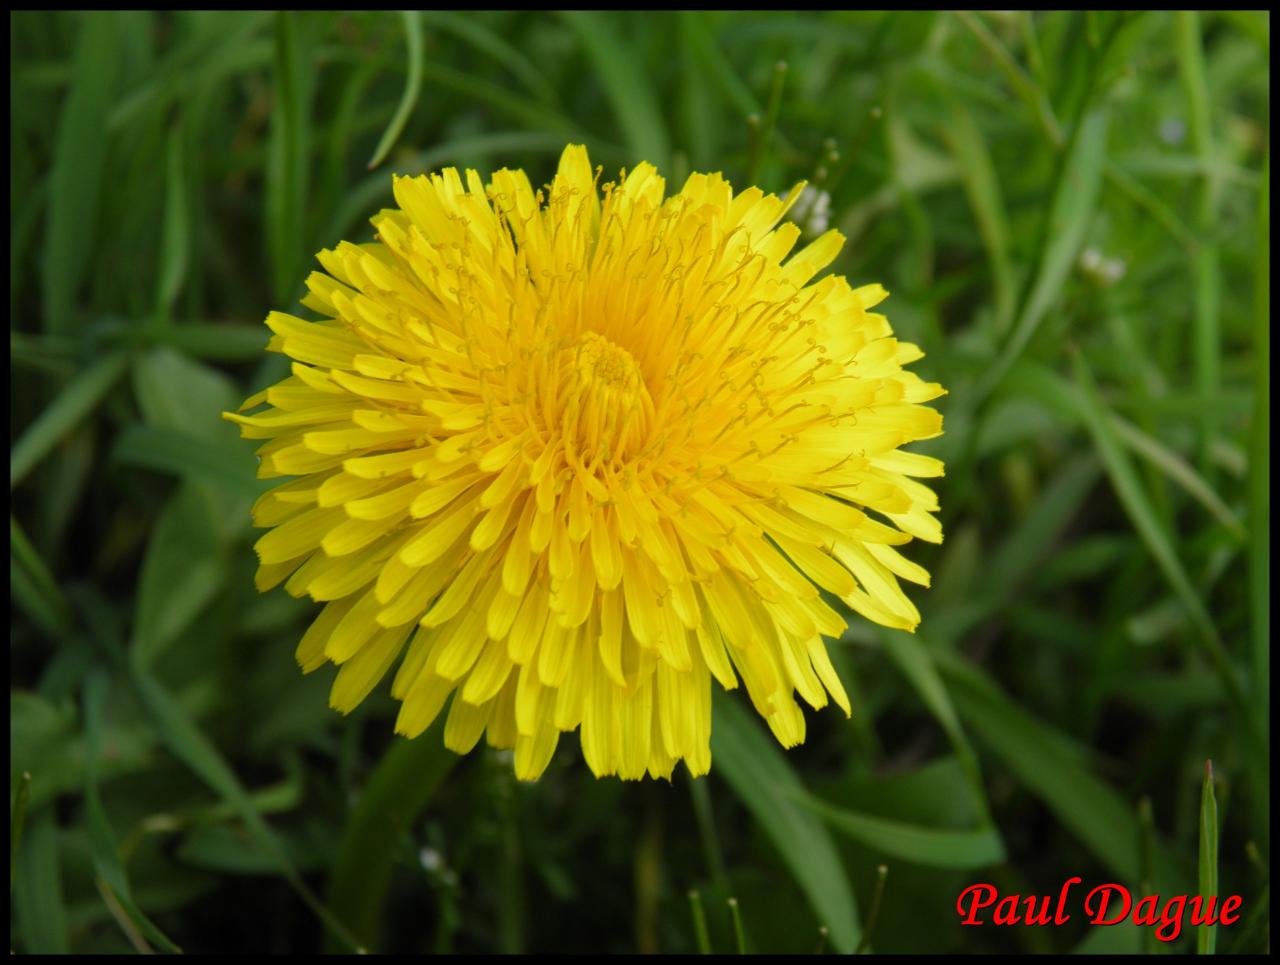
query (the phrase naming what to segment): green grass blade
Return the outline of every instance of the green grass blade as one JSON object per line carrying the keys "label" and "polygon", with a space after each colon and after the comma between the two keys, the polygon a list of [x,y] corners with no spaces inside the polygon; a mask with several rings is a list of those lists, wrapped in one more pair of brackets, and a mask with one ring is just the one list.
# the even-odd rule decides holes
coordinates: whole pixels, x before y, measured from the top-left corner
{"label": "green grass blade", "polygon": [[[1147,897],[1154,893],[1153,878],[1153,860],[1156,833],[1151,798],[1145,795],[1138,801],[1138,819],[1140,831],[1139,848],[1139,861],[1140,875],[1138,881],[1139,900]],[[1153,929],[1144,929],[1143,950],[1145,954],[1154,954],[1157,941]]]}
{"label": "green grass blade", "polygon": [[859,813],[829,804],[812,795],[804,795],[798,800],[806,807],[823,817],[831,827],[872,848],[902,860],[930,867],[962,869],[980,868],[1003,862],[1006,855],[1000,835],[992,826],[971,831],[928,828]]}
{"label": "green grass blade", "polygon": [[31,776],[29,772],[23,772],[18,779],[18,786],[14,794],[11,812],[11,896],[15,881],[17,856],[21,847],[25,823],[30,797]]}
{"label": "green grass blade", "polygon": [[103,749],[102,709],[110,683],[105,671],[95,670],[85,684],[84,705],[87,752],[85,759],[85,800],[87,829],[95,867],[102,886],[108,889],[138,934],[167,952],[180,954],[181,950],[136,906],[126,872],[121,862],[115,836],[102,804],[98,790],[97,763]]}
{"label": "green grass blade", "polygon": [[145,468],[186,479],[205,483],[241,497],[255,499],[272,486],[272,481],[257,480],[254,476],[252,462],[246,458],[230,459],[225,453],[210,447],[207,441],[175,430],[133,425],[127,428],[117,436],[109,458],[120,465]]}
{"label": "green grass blade", "polygon": [[235,428],[221,418],[221,412],[234,407],[241,396],[235,383],[221,370],[201,364],[167,347],[138,358],[133,368],[133,388],[145,424],[195,436],[233,456],[243,453]]}
{"label": "green grass blade", "polygon": [[706,22],[705,11],[687,10],[680,13],[682,25],[687,31],[692,49],[706,75],[718,88],[727,106],[742,117],[761,113],[761,108],[749,85],[744,82],[712,34]]}
{"label": "green grass blade", "polygon": [[689,777],[687,782],[689,787],[693,812],[712,885],[719,897],[728,897],[729,887],[723,854],[715,824],[707,782]]}
{"label": "green grass blade", "polygon": [[11,595],[28,616],[53,640],[63,639],[71,630],[70,611],[58,585],[16,519],[11,514]]}
{"label": "green grass blade", "polygon": [[1258,897],[1252,904],[1252,909],[1235,935],[1232,946],[1228,951],[1232,954],[1263,951],[1270,952],[1269,937],[1269,883],[1264,885]]}
{"label": "green grass blade", "polygon": [[1008,536],[998,547],[985,570],[982,581],[998,607],[1014,602],[1015,595],[1042,562],[1050,555],[1055,543],[1084,506],[1099,477],[1098,461],[1089,455],[1076,456],[1060,465],[1051,481],[1042,488],[1035,501],[1011,529]]}
{"label": "green grass blade", "polygon": [[178,326],[143,333],[143,339],[153,345],[170,347],[186,355],[208,360],[233,362],[260,359],[271,334],[265,326],[233,325],[221,325],[202,323],[184,323]]}
{"label": "green grass blade", "polygon": [[680,11],[679,16],[681,83],[678,110],[681,134],[681,147],[688,152],[690,162],[695,170],[705,170],[715,163],[720,147],[720,121],[722,114],[713,102],[709,83],[704,80],[705,73],[695,37],[696,25],[693,21],[697,14],[690,11]]}
{"label": "green grass blade", "polygon": [[1016,297],[1015,285],[1010,253],[1010,232],[996,172],[990,153],[971,113],[958,100],[954,100],[952,110],[942,130],[956,160],[987,254],[991,268],[996,314],[996,332],[1003,334],[1010,324]]}
{"label": "green grass blade", "polygon": [[114,386],[125,370],[127,359],[123,353],[114,353],[101,358],[78,375],[28,427],[11,450],[11,490],[50,452],[57,442],[91,413],[100,401]]}
{"label": "green grass blade", "polygon": [[[407,176],[434,171],[447,164],[458,164],[480,155],[495,153],[509,153],[514,155],[557,154],[565,147],[564,137],[541,131],[508,131],[451,141],[397,162],[396,173]],[[323,236],[326,244],[333,245],[358,223],[372,216],[381,204],[392,198],[392,181],[384,171],[365,178],[348,191],[345,199],[328,223]],[[266,343],[267,331],[264,326],[262,344]]]}
{"label": "green grass blade", "polygon": [[1243,524],[1231,510],[1208,482],[1188,463],[1153,437],[1126,420],[1112,414],[1111,422],[1119,438],[1137,454],[1142,456],[1202,505],[1235,538],[1243,542],[1245,535]]}
{"label": "green grass blade", "polygon": [[1108,158],[1105,169],[1105,174],[1109,183],[1129,197],[1132,202],[1150,213],[1188,253],[1192,252],[1198,247],[1199,242],[1195,235],[1169,206],[1141,182],[1128,173],[1118,164]]}
{"label": "green grass blade", "polygon": [[131,648],[133,658],[139,666],[149,666],[195,619],[221,588],[227,576],[227,559],[218,538],[217,523],[210,501],[199,487],[188,484],[179,488],[166,505],[153,529],[140,574]]}
{"label": "green grass blade", "polygon": [[1199,12],[1183,10],[1175,14],[1176,51],[1180,75],[1187,100],[1188,126],[1192,146],[1201,161],[1209,165],[1213,159],[1210,98],[1204,61],[1199,16]]}
{"label": "green grass blade", "polygon": [[735,942],[735,953],[739,955],[747,954],[747,943],[739,903],[737,897],[730,897],[727,901],[730,914]]}
{"label": "green grass blade", "polygon": [[[969,728],[1028,790],[1040,797],[1061,822],[1102,864],[1127,881],[1137,881],[1141,873],[1139,855],[1139,824],[1132,808],[1114,790],[1091,772],[1083,749],[1005,697],[985,675],[961,659],[939,652],[936,656],[957,707]],[[1182,873],[1166,852],[1158,848],[1155,857],[1155,880],[1160,893],[1183,893]]]}
{"label": "green grass blade", "polygon": [[376,952],[381,946],[382,924],[386,913],[385,900],[393,868],[405,836],[460,758],[443,746],[439,723],[412,741],[396,736],[369,779],[345,827],[338,855],[329,876],[328,896],[331,907],[340,908],[353,933],[365,947]]}
{"label": "green grass blade", "polygon": [[1182,565],[1137,473],[1119,441],[1103,404],[1099,398],[1084,356],[1077,354],[1077,379],[1083,391],[1084,417],[1117,496],[1129,519],[1187,612],[1196,631],[1195,637],[1219,675],[1232,701],[1246,724],[1255,761],[1264,743],[1261,726],[1245,697],[1238,673],[1232,664],[1210,615]]}
{"label": "green grass blade", "polygon": [[830,834],[818,817],[799,803],[806,790],[771,737],[764,734],[749,714],[738,706],[733,697],[715,689],[712,746],[716,773],[725,779],[773,842],[821,923],[830,929],[832,944],[841,953],[851,953],[859,944],[860,930],[855,895],[839,859]]}
{"label": "green grass blade", "polygon": [[1018,592],[1035,574],[1071,521],[1080,511],[1099,476],[1097,460],[1091,456],[1076,456],[1058,467],[1054,477],[986,563],[980,582],[965,593],[963,601],[940,607],[936,615],[930,614],[929,636],[942,642],[955,642],[976,625],[1016,601]]}
{"label": "green grass blade", "polygon": [[1269,299],[1269,282],[1272,269],[1269,259],[1269,152],[1264,162],[1258,208],[1258,230],[1254,268],[1254,306],[1252,341],[1254,405],[1249,436],[1249,472],[1248,489],[1250,622],[1252,647],[1251,662],[1257,703],[1263,715],[1269,707],[1270,652],[1269,602],[1270,598],[1269,565],[1270,552],[1269,521],[1270,490],[1269,485],[1269,378],[1270,372],[1269,333],[1271,322]]}
{"label": "green grass blade", "polygon": [[328,111],[327,131],[323,131],[323,146],[316,152],[322,159],[319,196],[313,203],[321,210],[333,212],[349,191],[349,157],[352,141],[359,136],[372,116],[366,99],[371,85],[378,77],[383,64],[381,60],[370,58],[359,62],[345,79],[336,106]]}
{"label": "green grass blade", "polygon": [[1059,168],[1046,235],[1046,243],[1032,286],[1018,317],[1013,331],[997,361],[981,380],[978,395],[981,400],[997,386],[1026,348],[1048,312],[1059,299],[1075,263],[1096,207],[1106,156],[1108,117],[1103,110],[1094,110],[1082,119]]}
{"label": "green grass blade", "polygon": [[[1114,436],[1137,455],[1145,459],[1199,503],[1235,537],[1241,539],[1244,535],[1243,524],[1208,482],[1180,456],[1155,438],[1113,412],[1099,400]],[[1038,363],[1023,360],[1015,365],[1006,381],[1008,390],[1038,398],[1061,416],[1087,423],[1089,403],[1082,388],[1069,382]]]}
{"label": "green grass blade", "polygon": [[954,14],[985,48],[992,57],[996,66],[1003,74],[1013,90],[1035,117],[1048,141],[1056,147],[1061,146],[1063,135],[1054,116],[1048,97],[1017,62],[1005,46],[986,26],[975,13],[957,10]]}
{"label": "green grass blade", "polygon": [[[754,185],[759,181],[762,175],[762,167],[768,168],[769,149],[779,115],[785,83],[789,68],[786,61],[777,61],[772,72],[769,95],[763,122],[757,114],[749,115],[748,122],[753,135],[751,141],[747,171],[745,179],[747,184]],[[773,179],[765,176],[766,182]]]}
{"label": "green grass blade", "polygon": [[[1197,226],[1200,232],[1200,242],[1192,257],[1194,285],[1194,319],[1193,356],[1197,391],[1206,396],[1214,395],[1220,388],[1222,339],[1220,313],[1222,290],[1219,249],[1215,239],[1217,201],[1220,191],[1220,178],[1207,170],[1197,197]],[[1177,59],[1186,96],[1190,138],[1197,157],[1208,168],[1215,159],[1211,129],[1210,99],[1203,55],[1198,12],[1182,10],[1175,13]],[[1200,410],[1200,464],[1203,472],[1210,472],[1212,445],[1218,430],[1217,412],[1207,405]]]}
{"label": "green grass blade", "polygon": [[1019,16],[1019,29],[1021,34],[1031,76],[1041,88],[1048,89],[1049,85],[1045,63],[1037,34],[1032,11],[1022,11]]}
{"label": "green grass blade", "polygon": [[278,870],[312,911],[349,950],[362,951],[360,944],[344,924],[319,900],[301,877],[274,834],[219,751],[203,733],[188,713],[146,668],[134,663],[131,668],[132,681],[143,707],[154,728],[170,751],[200,779],[236,810],[249,833],[272,858]]}
{"label": "green grass blade", "polygon": [[42,177],[33,185],[26,187],[21,198],[15,196],[11,215],[10,250],[11,279],[10,290],[10,306],[11,316],[16,316],[20,297],[25,293],[26,287],[34,281],[25,269],[25,260],[31,256],[32,240],[41,222],[47,202],[51,179],[47,175]]}
{"label": "green grass blade", "polygon": [[1170,153],[1140,152],[1135,151],[1123,159],[1123,166],[1136,176],[1155,178],[1188,179],[1216,179],[1227,187],[1238,186],[1248,188],[1257,188],[1257,172],[1217,157],[1207,159],[1194,155]]}
{"label": "green grass blade", "polygon": [[[1206,760],[1199,819],[1198,887],[1200,896],[1207,902],[1211,896],[1218,896],[1218,849],[1219,841],[1218,810],[1214,786],[1212,762]],[[1197,954],[1214,954],[1216,947],[1216,924],[1201,924],[1197,931]]]}
{"label": "green grass blade", "polygon": [[1233,25],[1257,44],[1265,53],[1269,54],[1270,20],[1270,13],[1265,10],[1216,10],[1217,15],[1230,21]]}
{"label": "green grass blade", "polygon": [[902,631],[882,630],[879,635],[884,648],[897,665],[925,705],[942,727],[953,747],[974,793],[974,798],[985,817],[990,812],[977,756],[957,715],[945,684],[938,672],[930,653],[913,635]]}
{"label": "green grass blade", "polygon": [[274,69],[275,97],[271,118],[270,150],[267,171],[267,217],[266,232],[275,299],[282,307],[290,301],[299,284],[304,247],[305,200],[307,196],[307,78],[301,56],[294,12],[282,11],[277,14]]}
{"label": "green grass blade", "polygon": [[[888,872],[887,865],[882,864],[877,867],[876,882],[871,904],[863,928],[863,937],[856,951],[857,955],[870,952],[872,939],[878,919],[886,887]],[[825,943],[821,939],[818,950],[819,955]],[[824,933],[820,938],[826,938]]]}
{"label": "green grass blade", "polygon": [[[274,876],[277,871],[273,857],[264,853],[253,838],[248,838],[233,826],[216,824],[195,827],[185,833],[174,855],[184,864],[223,875],[245,875]],[[316,850],[299,850],[295,857],[300,863],[300,871],[315,872],[323,867],[321,855]]]}
{"label": "green grass blade", "polygon": [[367,166],[369,170],[376,168],[384,159],[396,142],[409,118],[417,101],[422,85],[423,46],[421,15],[418,11],[402,11],[402,16],[408,53],[408,64],[405,88],[396,111],[378,144]]}
{"label": "green grass blade", "polygon": [[902,205],[904,197],[912,197],[918,202],[920,196],[960,180],[960,171],[952,158],[929,149],[919,148],[913,138],[911,143],[913,150],[911,156],[896,168],[894,182],[887,183],[867,198],[850,207],[840,219],[838,227],[852,243],[861,237],[871,221],[879,215]]}
{"label": "green grass blade", "polygon": [[150,73],[150,79],[120,98],[108,113],[106,124],[109,133],[117,133],[142,118],[162,112],[172,103],[181,103],[195,91],[226,83],[229,75],[271,64],[272,46],[268,40],[254,37],[271,23],[271,11],[224,11],[215,29],[204,30],[191,41],[178,48]]}
{"label": "green grass blade", "polygon": [[183,156],[183,129],[181,123],[175,124],[169,135],[166,169],[165,213],[161,239],[159,269],[157,273],[156,318],[158,324],[165,325],[170,321],[174,305],[181,291],[188,270],[189,222],[186,195],[185,168]]}
{"label": "green grass blade", "polygon": [[107,148],[106,117],[113,97],[117,58],[117,27],[114,14],[106,10],[78,14],[79,31],[66,100],[57,120],[57,136],[53,156],[42,270],[44,322],[45,331],[67,333],[74,329],[76,303],[92,257]]}
{"label": "green grass blade", "polygon": [[688,894],[694,926],[696,945],[699,954],[707,955],[712,953],[705,914],[702,903],[700,893],[696,890],[690,890]]}
{"label": "green grass blade", "polygon": [[460,70],[432,60],[424,63],[423,72],[426,79],[434,85],[454,91],[469,102],[488,105],[532,131],[559,135],[561,150],[567,137],[578,142],[597,141],[585,133],[583,127],[557,109],[545,105],[521,92],[515,92],[508,88],[479,78],[473,72]]}
{"label": "green grass blade", "polygon": [[631,167],[641,161],[647,161],[664,171],[670,168],[670,150],[667,132],[653,86],[632,53],[631,47],[620,40],[612,26],[616,20],[598,11],[576,10],[561,14],[578,35],[609,100],[632,155]]}
{"label": "green grass blade", "polygon": [[524,54],[517,45],[509,42],[475,18],[466,14],[442,10],[426,10],[418,14],[426,24],[444,29],[463,39],[511,72],[528,89],[547,104],[554,105],[558,100],[555,89],[531,59]]}
{"label": "green grass blade", "polygon": [[28,814],[21,849],[18,855],[15,888],[16,919],[23,937],[23,944],[27,952],[39,954],[65,954],[70,951],[67,916],[62,883],[62,865],[58,838],[59,834],[52,806],[45,806]]}

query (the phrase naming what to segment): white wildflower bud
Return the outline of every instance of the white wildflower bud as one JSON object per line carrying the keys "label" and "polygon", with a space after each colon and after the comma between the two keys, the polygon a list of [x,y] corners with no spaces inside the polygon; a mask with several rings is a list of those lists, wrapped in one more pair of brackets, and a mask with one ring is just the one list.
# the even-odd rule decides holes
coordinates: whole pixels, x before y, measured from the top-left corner
{"label": "white wildflower bud", "polygon": [[1186,125],[1181,118],[1171,117],[1163,120],[1160,124],[1158,130],[1158,135],[1161,141],[1171,146],[1176,146],[1182,143],[1186,135]]}
{"label": "white wildflower bud", "polygon": [[1090,247],[1082,251],[1079,260],[1079,268],[1096,284],[1106,286],[1114,284],[1124,276],[1127,266],[1124,260],[1120,258],[1107,258],[1097,248]]}
{"label": "white wildflower bud", "polygon": [[1123,259],[1117,258],[1110,258],[1103,261],[1099,268],[1099,273],[1104,281],[1108,284],[1113,284],[1119,281],[1124,276],[1127,266]]}
{"label": "white wildflower bud", "polygon": [[806,185],[792,210],[791,218],[802,230],[806,235],[813,236],[821,235],[828,229],[830,217],[830,197],[828,193],[815,188],[811,185]]}
{"label": "white wildflower bud", "polygon": [[431,872],[436,872],[443,866],[444,862],[443,857],[439,852],[432,848],[428,847],[423,847],[419,854],[419,861],[424,870]]}

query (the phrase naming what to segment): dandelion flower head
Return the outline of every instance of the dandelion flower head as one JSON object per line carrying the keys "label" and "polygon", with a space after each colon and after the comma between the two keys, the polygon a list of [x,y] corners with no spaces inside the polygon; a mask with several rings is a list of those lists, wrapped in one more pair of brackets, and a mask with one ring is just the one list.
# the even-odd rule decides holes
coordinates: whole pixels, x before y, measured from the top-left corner
{"label": "dandelion flower head", "polygon": [[897,581],[928,585],[928,574],[896,548],[913,539],[941,541],[935,494],[916,478],[942,475],[940,461],[899,447],[941,433],[941,416],[924,404],[944,391],[903,368],[923,353],[893,337],[887,318],[871,311],[887,294],[878,284],[853,289],[842,276],[818,277],[845,240],[832,230],[793,254],[801,230],[785,219],[788,202],[753,187],[735,194],[721,174],[693,174],[674,196],[648,163],[603,186],[583,147],[569,145],[547,190],[536,191],[522,170],[498,170],[486,185],[474,170],[394,179],[396,205],[373,218],[375,242],[322,251],[303,303],[322,317],[314,322],[273,311],[269,348],[292,359],[291,375],[228,414],[246,437],[261,439],[259,476],[288,479],[255,503],[259,590],[277,586],[325,604],[297,647],[303,670],[337,664],[330,704],[348,713],[392,670],[398,732],[414,738],[445,712],[445,745],[464,754],[481,740],[513,752],[517,776],[533,780],[546,769],[562,733],[578,730],[584,759],[596,775],[669,777],[680,759],[696,777],[711,767],[712,685],[744,689],[783,746],[803,741],[806,721],[798,704],[851,706],[823,643],[847,628],[836,599],[878,625],[914,630],[920,615]]}

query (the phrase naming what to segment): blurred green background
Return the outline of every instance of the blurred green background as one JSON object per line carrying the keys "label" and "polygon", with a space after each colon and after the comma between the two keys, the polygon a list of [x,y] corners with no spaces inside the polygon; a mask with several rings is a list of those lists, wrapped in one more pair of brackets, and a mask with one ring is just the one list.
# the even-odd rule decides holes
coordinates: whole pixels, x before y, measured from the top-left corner
{"label": "blurred green background", "polygon": [[[1127,928],[960,928],[955,896],[976,880],[1025,894],[1055,894],[1067,877],[1123,882],[1136,892],[1242,894],[1245,918],[1231,929],[1188,931],[1166,951],[1269,949],[1269,14],[1213,13],[112,13],[11,13],[11,948],[20,951],[311,951],[361,946],[400,951],[684,951],[738,947],[728,899],[736,897],[745,948],[766,951],[1154,951],[1149,929]],[[832,650],[856,713],[810,712],[807,744],[783,754],[737,692],[717,704],[710,778],[639,784],[593,780],[570,737],[539,784],[517,785],[505,756],[486,749],[459,760],[441,749],[438,728],[412,744],[392,736],[387,686],[348,719],[326,706],[332,667],[302,678],[292,652],[315,604],[255,591],[248,508],[259,491],[251,449],[218,414],[285,373],[283,358],[264,355],[267,310],[294,308],[316,249],[372,236],[366,218],[391,201],[390,177],[455,165],[524,167],[541,184],[567,141],[585,143],[607,171],[652,160],[674,189],[691,169],[780,192],[804,178],[816,187],[803,227],[838,226],[849,240],[835,268],[855,284],[884,283],[893,327],[928,353],[913,370],[948,387],[940,496],[947,542],[910,550],[934,575],[917,635],[883,632],[858,618]]]}

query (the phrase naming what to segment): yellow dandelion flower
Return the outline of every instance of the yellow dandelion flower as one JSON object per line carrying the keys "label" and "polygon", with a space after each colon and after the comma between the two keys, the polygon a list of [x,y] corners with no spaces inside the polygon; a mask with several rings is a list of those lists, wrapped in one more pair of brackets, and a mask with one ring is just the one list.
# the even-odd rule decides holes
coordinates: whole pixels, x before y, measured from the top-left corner
{"label": "yellow dandelion flower", "polygon": [[942,475],[940,461],[898,447],[941,433],[940,414],[923,404],[944,391],[903,369],[921,350],[894,338],[885,316],[869,311],[888,294],[877,284],[854,289],[840,276],[813,280],[837,255],[844,237],[832,230],[788,258],[801,230],[783,220],[789,202],[754,188],[735,194],[721,174],[693,174],[673,197],[649,163],[600,188],[584,147],[569,146],[547,191],[535,191],[523,171],[500,170],[487,186],[475,171],[394,179],[395,209],[374,217],[377,242],[322,251],[303,303],[324,317],[312,322],[273,311],[270,348],[292,358],[292,376],[250,398],[232,418],[259,448],[261,478],[296,477],[263,495],[254,507],[261,591],[277,585],[325,604],[296,650],[304,672],[337,663],[330,704],[349,713],[400,659],[390,690],[401,703],[395,730],[415,738],[448,706],[444,742],[464,754],[484,735],[491,746],[514,750],[516,774],[531,781],[544,771],[562,733],[579,729],[583,755],[595,775],[668,777],[679,759],[697,776],[710,769],[711,681],[733,690],[740,676],[755,707],[785,747],[803,741],[806,723],[794,696],[819,709],[832,697],[848,716],[851,707],[822,642],[847,626],[820,588],[878,624],[913,630],[920,618],[897,578],[928,585],[928,573],[894,549],[914,538],[940,542],[936,495],[914,478]]}

